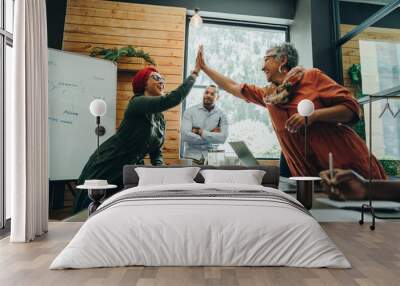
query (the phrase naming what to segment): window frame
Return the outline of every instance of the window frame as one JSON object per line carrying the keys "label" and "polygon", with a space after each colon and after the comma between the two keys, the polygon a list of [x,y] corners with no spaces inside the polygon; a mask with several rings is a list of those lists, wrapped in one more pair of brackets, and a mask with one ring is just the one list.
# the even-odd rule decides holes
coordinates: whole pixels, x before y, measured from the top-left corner
{"label": "window frame", "polygon": [[[213,24],[227,26],[236,26],[240,27],[264,29],[273,30],[279,30],[285,32],[285,41],[290,43],[290,26],[286,25],[282,25],[256,22],[240,20],[233,20],[216,18],[208,17],[202,17],[204,24]],[[189,30],[189,26],[190,20],[192,16],[188,15],[186,18],[185,38],[184,61],[184,65],[183,80],[186,76],[187,72],[187,66]],[[179,150],[179,158],[183,160],[184,143],[180,137]],[[182,122],[184,113],[186,109],[186,98],[182,103],[181,113],[180,120],[180,127]],[[255,159],[262,160],[278,160],[281,158],[269,157],[258,157]],[[205,88],[205,85],[198,85],[194,84],[193,88]]]}

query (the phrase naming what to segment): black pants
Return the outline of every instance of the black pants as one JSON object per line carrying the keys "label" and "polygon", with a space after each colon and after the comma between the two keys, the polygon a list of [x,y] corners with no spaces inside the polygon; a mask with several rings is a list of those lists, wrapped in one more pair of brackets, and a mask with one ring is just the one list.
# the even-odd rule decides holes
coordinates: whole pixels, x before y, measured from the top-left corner
{"label": "black pants", "polygon": [[288,166],[287,162],[282,152],[281,151],[280,160],[280,176],[285,177],[291,177],[291,173]]}

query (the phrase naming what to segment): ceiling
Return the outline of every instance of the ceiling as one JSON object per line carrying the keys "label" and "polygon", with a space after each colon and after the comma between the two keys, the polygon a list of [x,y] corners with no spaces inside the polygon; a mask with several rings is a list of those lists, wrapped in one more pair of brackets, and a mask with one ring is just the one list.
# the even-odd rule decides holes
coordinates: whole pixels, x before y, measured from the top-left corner
{"label": "ceiling", "polygon": [[339,0],[343,2],[347,2],[364,3],[371,4],[384,5],[389,4],[393,2],[393,0]]}

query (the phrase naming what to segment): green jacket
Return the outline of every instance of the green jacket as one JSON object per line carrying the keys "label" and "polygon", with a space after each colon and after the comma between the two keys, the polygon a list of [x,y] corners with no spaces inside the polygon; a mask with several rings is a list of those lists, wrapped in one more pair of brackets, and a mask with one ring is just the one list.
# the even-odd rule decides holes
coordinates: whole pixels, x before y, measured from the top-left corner
{"label": "green jacket", "polygon": [[[86,179],[107,179],[109,184],[116,184],[119,188],[123,188],[122,175],[123,166],[129,164],[143,164],[143,160],[146,154],[150,155],[152,165],[163,165],[162,149],[166,127],[166,123],[162,112],[167,110],[181,103],[189,93],[195,81],[194,77],[188,76],[178,88],[164,96],[144,96],[139,94],[134,96],[130,101],[125,112],[124,117],[117,132],[103,143],[99,146],[99,155],[96,150],[91,156],[82,171],[77,183],[82,185]],[[87,206],[89,202],[87,198],[86,190],[83,192],[79,192],[75,199],[74,208],[75,212]]]}

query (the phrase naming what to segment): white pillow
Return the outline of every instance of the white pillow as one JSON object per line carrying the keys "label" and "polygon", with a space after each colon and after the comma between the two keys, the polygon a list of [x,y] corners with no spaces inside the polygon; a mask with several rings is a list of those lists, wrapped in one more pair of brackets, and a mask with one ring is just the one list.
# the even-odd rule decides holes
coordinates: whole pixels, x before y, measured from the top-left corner
{"label": "white pillow", "polygon": [[205,180],[205,183],[229,183],[242,184],[257,185],[261,185],[264,176],[266,172],[262,170],[215,170],[209,169],[211,170],[202,170],[201,173]]}
{"label": "white pillow", "polygon": [[138,167],[134,169],[137,173],[139,178],[138,186],[161,185],[170,184],[174,184],[195,183],[194,179],[201,168],[197,167],[172,168],[150,168]]}

